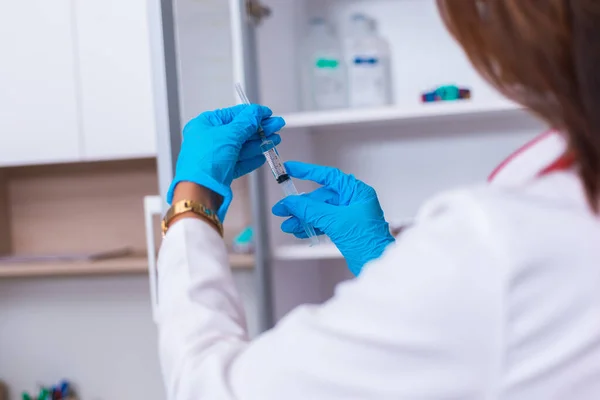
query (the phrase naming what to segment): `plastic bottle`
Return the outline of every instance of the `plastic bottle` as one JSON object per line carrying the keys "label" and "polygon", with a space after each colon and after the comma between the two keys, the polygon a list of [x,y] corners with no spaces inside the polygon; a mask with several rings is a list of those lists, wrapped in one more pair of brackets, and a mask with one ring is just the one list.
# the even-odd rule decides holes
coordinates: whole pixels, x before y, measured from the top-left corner
{"label": "plastic bottle", "polygon": [[324,18],[313,18],[310,22],[310,28],[305,51],[306,57],[304,102],[307,109],[322,110],[347,107],[348,103],[347,90],[347,83],[342,46],[331,25]]}
{"label": "plastic bottle", "polygon": [[345,50],[348,69],[349,102],[351,107],[374,107],[392,104],[391,60],[390,47],[387,41],[378,35],[375,21],[364,14],[354,14],[352,18],[348,37],[345,43]]}

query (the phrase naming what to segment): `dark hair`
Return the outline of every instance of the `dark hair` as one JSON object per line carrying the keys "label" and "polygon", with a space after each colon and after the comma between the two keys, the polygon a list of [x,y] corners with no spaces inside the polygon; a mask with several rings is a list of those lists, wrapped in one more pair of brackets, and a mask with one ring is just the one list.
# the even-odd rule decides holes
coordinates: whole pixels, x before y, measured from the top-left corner
{"label": "dark hair", "polygon": [[437,0],[439,10],[449,30],[460,44],[476,69],[504,95],[528,108],[566,136],[568,144],[568,156],[574,157],[591,206],[597,213],[599,209],[600,187],[600,0]]}

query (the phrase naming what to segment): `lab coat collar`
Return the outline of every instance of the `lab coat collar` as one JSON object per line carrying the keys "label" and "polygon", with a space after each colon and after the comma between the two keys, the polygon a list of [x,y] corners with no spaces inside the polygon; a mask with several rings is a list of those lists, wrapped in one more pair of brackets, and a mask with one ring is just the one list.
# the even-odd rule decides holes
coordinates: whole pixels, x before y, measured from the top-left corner
{"label": "lab coat collar", "polygon": [[540,176],[549,174],[558,170],[563,170],[571,168],[574,163],[574,159],[567,154],[567,145],[563,136],[558,131],[550,130],[538,136],[514,152],[497,167],[494,170],[488,179],[489,183],[495,186],[511,186],[527,182]]}

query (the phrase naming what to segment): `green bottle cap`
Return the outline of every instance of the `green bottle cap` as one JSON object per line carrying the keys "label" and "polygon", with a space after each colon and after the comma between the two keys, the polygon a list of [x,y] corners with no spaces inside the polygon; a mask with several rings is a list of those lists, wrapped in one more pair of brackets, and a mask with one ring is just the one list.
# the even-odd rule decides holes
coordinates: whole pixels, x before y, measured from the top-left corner
{"label": "green bottle cap", "polygon": [[49,398],[50,394],[49,390],[46,388],[42,388],[38,396],[38,400],[46,400]]}

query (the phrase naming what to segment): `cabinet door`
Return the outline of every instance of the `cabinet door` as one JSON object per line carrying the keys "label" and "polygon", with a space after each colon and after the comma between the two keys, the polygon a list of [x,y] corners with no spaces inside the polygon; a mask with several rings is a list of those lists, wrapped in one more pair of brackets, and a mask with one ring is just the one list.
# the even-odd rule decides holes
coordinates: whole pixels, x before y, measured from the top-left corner
{"label": "cabinet door", "polygon": [[77,96],[75,76],[74,43],[71,0],[22,0],[22,1],[0,1],[0,165],[12,165],[59,162],[76,160],[79,155]]}
{"label": "cabinet door", "polygon": [[81,104],[83,128],[83,152],[86,160],[155,156],[156,151],[154,107],[152,93],[152,83],[150,45],[147,4],[146,0],[75,0],[75,18],[77,26],[77,50],[79,59],[81,92]]}

